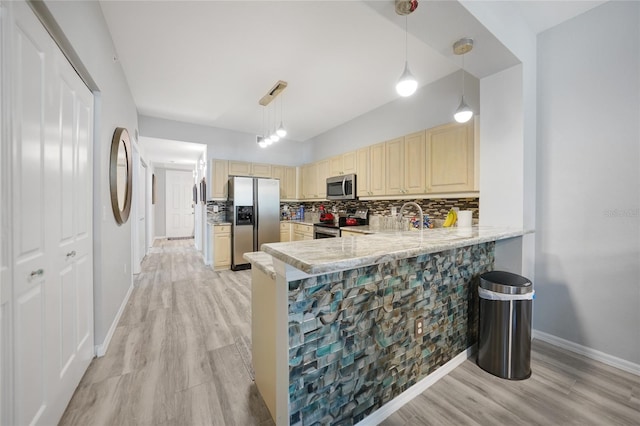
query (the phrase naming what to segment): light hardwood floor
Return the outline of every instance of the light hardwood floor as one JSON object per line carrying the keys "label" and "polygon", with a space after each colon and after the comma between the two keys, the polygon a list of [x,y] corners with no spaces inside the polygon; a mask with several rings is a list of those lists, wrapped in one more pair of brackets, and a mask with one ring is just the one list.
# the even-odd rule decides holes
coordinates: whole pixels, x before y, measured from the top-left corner
{"label": "light hardwood floor", "polygon": [[[252,380],[250,341],[250,272],[215,272],[203,265],[190,240],[157,242],[144,262],[141,274],[136,278],[132,295],[105,356],[93,361],[61,420],[61,425],[272,425],[268,411]],[[533,340],[532,378],[522,381],[501,380],[483,371],[470,359],[383,422],[384,426],[407,425],[640,425],[640,377],[632,375],[541,342]]]}
{"label": "light hardwood floor", "polygon": [[250,270],[236,273],[228,271],[215,272],[204,265],[191,240],[156,241],[142,265],[142,273],[136,277],[132,294],[104,357],[94,359],[74,395],[60,423],[65,425],[273,425],[268,411],[254,384],[251,363]]}

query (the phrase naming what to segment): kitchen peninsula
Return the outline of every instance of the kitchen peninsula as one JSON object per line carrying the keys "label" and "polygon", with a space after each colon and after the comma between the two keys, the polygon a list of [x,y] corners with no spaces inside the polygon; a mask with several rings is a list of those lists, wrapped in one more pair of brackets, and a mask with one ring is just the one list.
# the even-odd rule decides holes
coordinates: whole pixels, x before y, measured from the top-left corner
{"label": "kitchen peninsula", "polygon": [[[356,424],[475,344],[477,336],[477,281],[480,274],[493,269],[496,241],[522,236],[522,230],[490,227],[474,227],[467,229],[433,229],[421,231],[385,232],[363,236],[268,244],[262,246],[263,251],[244,255],[252,264],[252,322],[253,356],[256,383],[277,425],[328,424]],[[416,319],[423,322],[423,335],[416,336]]]}

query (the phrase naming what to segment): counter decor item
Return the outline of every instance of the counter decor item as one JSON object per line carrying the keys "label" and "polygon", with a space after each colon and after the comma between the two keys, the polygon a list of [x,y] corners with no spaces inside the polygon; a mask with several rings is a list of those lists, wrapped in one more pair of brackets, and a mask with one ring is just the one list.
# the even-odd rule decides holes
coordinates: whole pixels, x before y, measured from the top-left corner
{"label": "counter decor item", "polygon": [[462,210],[458,212],[457,217],[457,226],[460,228],[470,228],[472,225],[472,211],[468,210]]}

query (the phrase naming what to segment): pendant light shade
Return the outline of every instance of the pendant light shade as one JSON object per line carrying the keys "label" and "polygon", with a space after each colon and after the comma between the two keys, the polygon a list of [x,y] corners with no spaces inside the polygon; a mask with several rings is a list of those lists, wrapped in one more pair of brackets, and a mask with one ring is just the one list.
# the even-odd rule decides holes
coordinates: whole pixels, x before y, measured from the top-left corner
{"label": "pendant light shade", "polygon": [[408,62],[405,62],[405,68],[396,85],[396,90],[399,95],[403,97],[408,97],[415,93],[418,84],[415,78],[411,73],[408,66]]}
{"label": "pendant light shade", "polygon": [[464,67],[464,55],[473,49],[473,39],[467,38],[462,38],[452,45],[454,54],[462,56],[462,92],[461,101],[454,115],[455,121],[459,123],[467,123],[473,116],[473,111],[466,103],[464,99],[464,78],[465,74]]}
{"label": "pendant light shade", "polygon": [[417,81],[410,71],[408,64],[408,40],[407,17],[405,14],[405,65],[404,70],[399,79],[396,85],[396,90],[399,95],[403,97],[408,97],[415,93],[418,85]]}
{"label": "pendant light shade", "polygon": [[277,130],[276,131],[277,135],[281,137],[279,138],[283,138],[286,136],[287,132],[283,125],[282,120]]}
{"label": "pendant light shade", "polygon": [[465,123],[469,121],[473,116],[473,112],[471,108],[466,104],[462,96],[461,102],[459,106],[454,115],[455,121],[459,123]]}

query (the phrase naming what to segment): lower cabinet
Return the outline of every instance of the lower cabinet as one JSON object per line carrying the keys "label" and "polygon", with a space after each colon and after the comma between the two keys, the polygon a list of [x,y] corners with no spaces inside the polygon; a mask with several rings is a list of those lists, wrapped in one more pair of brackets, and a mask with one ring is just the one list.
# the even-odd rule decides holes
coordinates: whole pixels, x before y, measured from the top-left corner
{"label": "lower cabinet", "polygon": [[218,270],[229,269],[231,264],[231,225],[214,225],[213,241],[214,259],[214,269]]}
{"label": "lower cabinet", "polygon": [[309,224],[299,223],[293,223],[293,236],[292,241],[312,240],[314,236],[313,225]]}
{"label": "lower cabinet", "polygon": [[280,225],[280,242],[290,242],[291,240],[291,223],[287,222],[281,222]]}
{"label": "lower cabinet", "polygon": [[341,229],[341,237],[345,237],[349,236],[356,237],[367,235],[365,234],[360,232],[356,232],[347,230]]}

